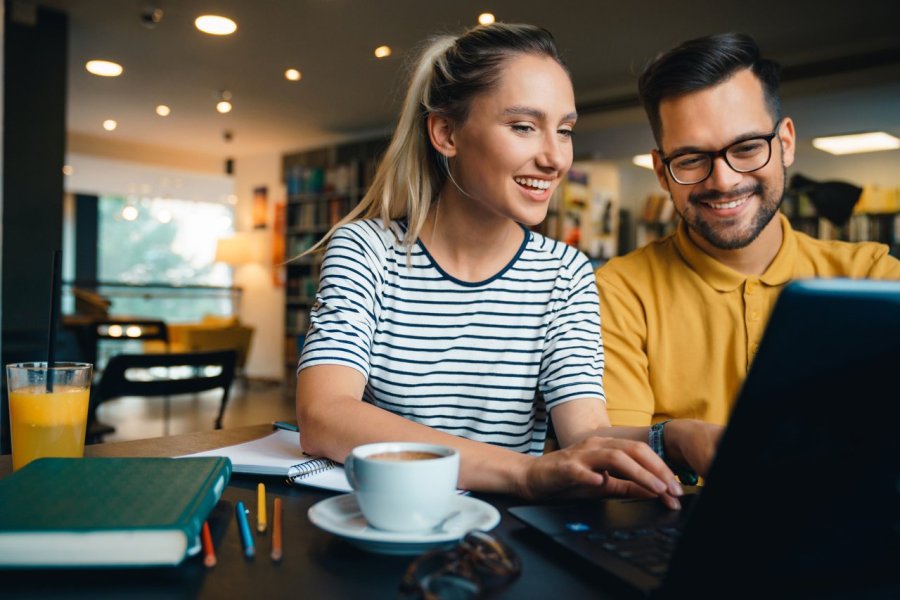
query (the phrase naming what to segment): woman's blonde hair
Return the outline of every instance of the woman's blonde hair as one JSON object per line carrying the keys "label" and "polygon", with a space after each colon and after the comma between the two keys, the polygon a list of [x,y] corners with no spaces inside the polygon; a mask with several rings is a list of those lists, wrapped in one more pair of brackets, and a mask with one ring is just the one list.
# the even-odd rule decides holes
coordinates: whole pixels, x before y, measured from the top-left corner
{"label": "woman's blonde hair", "polygon": [[447,178],[446,159],[435,150],[431,144],[426,124],[429,114],[439,114],[461,125],[466,120],[472,98],[493,88],[501,78],[503,62],[514,55],[531,54],[550,57],[565,68],[552,34],[543,28],[530,25],[496,23],[488,26],[478,26],[457,37],[441,36],[433,38],[419,57],[413,70],[396,129],[375,174],[372,184],[358,205],[342,219],[315,245],[304,254],[323,247],[341,225],[360,219],[381,218],[386,229],[391,220],[406,219],[408,227],[402,243],[409,249],[418,238],[432,204],[436,199]]}

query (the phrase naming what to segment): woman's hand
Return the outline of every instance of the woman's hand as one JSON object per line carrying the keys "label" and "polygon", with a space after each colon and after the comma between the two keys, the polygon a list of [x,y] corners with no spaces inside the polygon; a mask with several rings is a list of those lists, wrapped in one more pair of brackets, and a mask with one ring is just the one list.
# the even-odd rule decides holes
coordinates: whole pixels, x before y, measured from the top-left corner
{"label": "woman's hand", "polygon": [[621,496],[644,497],[659,497],[671,509],[680,509],[678,498],[684,493],[670,469],[645,443],[631,440],[593,436],[571,446],[530,460],[525,470],[519,495],[531,499],[559,496],[586,497]]}
{"label": "woman's hand", "polygon": [[724,428],[720,425],[716,425],[693,419],[675,419],[665,425],[664,432],[665,450],[667,459],[675,463],[687,466],[703,477],[707,476],[720,438]]}

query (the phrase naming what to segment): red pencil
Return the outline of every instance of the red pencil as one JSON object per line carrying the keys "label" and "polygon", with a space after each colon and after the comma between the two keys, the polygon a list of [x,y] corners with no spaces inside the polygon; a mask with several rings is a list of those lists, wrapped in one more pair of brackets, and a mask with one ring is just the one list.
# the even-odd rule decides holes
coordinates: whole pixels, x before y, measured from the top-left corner
{"label": "red pencil", "polygon": [[207,521],[205,521],[202,528],[201,538],[204,555],[204,562],[205,566],[210,568],[215,566],[217,561],[214,548],[212,541],[209,525]]}
{"label": "red pencil", "polygon": [[271,559],[275,562],[282,560],[282,527],[281,523],[282,517],[282,503],[281,498],[276,497],[274,501],[272,536],[272,544]]}

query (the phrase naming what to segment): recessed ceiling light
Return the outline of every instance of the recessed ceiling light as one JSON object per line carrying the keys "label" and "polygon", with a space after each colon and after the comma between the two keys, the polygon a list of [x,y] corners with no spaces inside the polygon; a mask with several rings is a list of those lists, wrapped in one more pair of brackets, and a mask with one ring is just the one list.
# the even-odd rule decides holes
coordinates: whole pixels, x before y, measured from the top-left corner
{"label": "recessed ceiling light", "polygon": [[171,110],[169,106],[161,104],[157,106],[155,110],[157,115],[164,117],[169,116]]}
{"label": "recessed ceiling light", "polygon": [[495,18],[494,14],[485,12],[479,15],[478,20],[479,24],[484,25],[489,25],[495,23]]}
{"label": "recessed ceiling light", "polygon": [[640,167],[653,170],[653,160],[651,154],[641,154],[639,155],[635,155],[632,159],[632,163]]}
{"label": "recessed ceiling light", "polygon": [[885,132],[880,131],[857,134],[823,137],[813,138],[812,145],[816,148],[837,155],[861,153],[896,149],[900,148],[900,139]]}
{"label": "recessed ceiling light", "polygon": [[374,51],[374,55],[378,58],[385,58],[390,56],[392,52],[391,48],[387,45],[383,45],[378,47]]}
{"label": "recessed ceiling light", "polygon": [[300,81],[302,77],[301,71],[292,68],[285,71],[285,78],[290,81]]}
{"label": "recessed ceiling light", "polygon": [[111,61],[103,60],[91,60],[86,62],[85,67],[88,72],[95,75],[105,77],[116,77],[122,74],[124,68],[119,64]]}
{"label": "recessed ceiling light", "polygon": [[63,166],[62,171],[65,176],[70,176],[74,174],[75,170],[73,166],[68,164]]}
{"label": "recessed ceiling light", "polygon": [[225,114],[231,111],[233,107],[230,101],[224,100],[220,100],[216,105],[216,109],[220,114]]}
{"label": "recessed ceiling light", "polygon": [[195,18],[195,25],[197,29],[207,34],[220,36],[229,35],[235,32],[237,28],[237,24],[233,20],[226,17],[215,15],[203,15]]}
{"label": "recessed ceiling light", "polygon": [[103,128],[107,131],[114,131],[117,127],[117,121],[111,119],[107,119],[102,124]]}

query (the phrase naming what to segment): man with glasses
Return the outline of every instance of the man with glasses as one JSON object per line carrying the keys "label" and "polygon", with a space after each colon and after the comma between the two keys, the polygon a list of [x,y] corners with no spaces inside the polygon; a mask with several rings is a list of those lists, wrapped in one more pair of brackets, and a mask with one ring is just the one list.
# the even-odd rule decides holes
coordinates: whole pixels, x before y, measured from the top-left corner
{"label": "man with glasses", "polygon": [[665,427],[675,428],[685,417],[722,425],[727,421],[733,401],[753,359],[778,293],[789,280],[810,277],[838,277],[900,279],[900,264],[882,244],[821,241],[793,231],[787,219],[778,212],[784,194],[787,168],[794,162],[795,136],[793,120],[781,114],[777,63],[760,57],[755,41],[743,34],[723,34],[691,40],[659,56],[641,75],[638,89],[655,137],[654,168],[661,187],[668,192],[681,219],[676,233],[608,263],[597,270],[606,361],[604,381],[610,417],[615,425],[655,425],[650,435],[659,452],[665,451],[661,423],[676,419]]}

